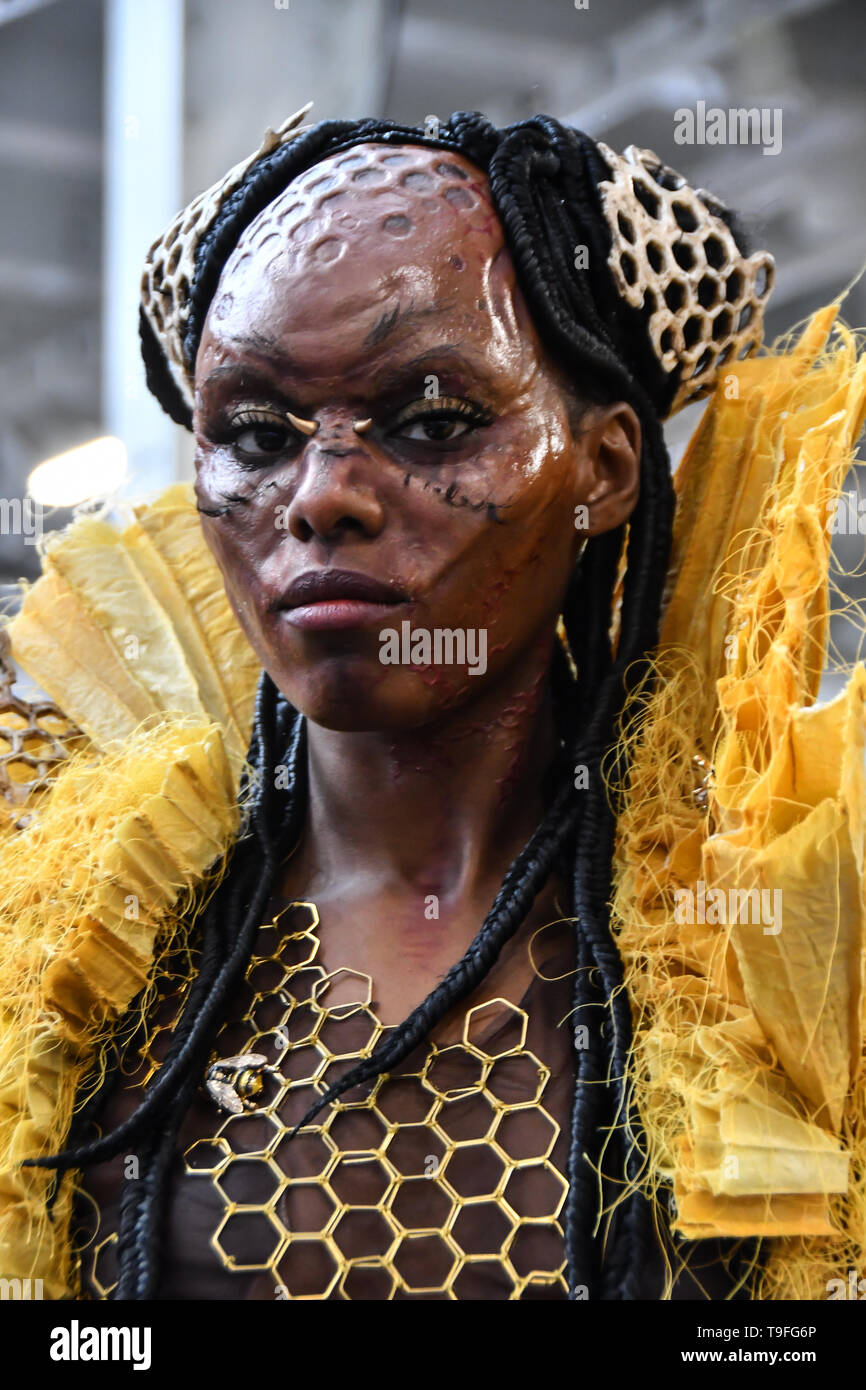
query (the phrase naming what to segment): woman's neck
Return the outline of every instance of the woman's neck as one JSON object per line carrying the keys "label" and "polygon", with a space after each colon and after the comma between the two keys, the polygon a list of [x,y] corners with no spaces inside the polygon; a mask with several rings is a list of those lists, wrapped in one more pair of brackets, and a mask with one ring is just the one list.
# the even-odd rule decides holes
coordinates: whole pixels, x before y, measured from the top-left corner
{"label": "woman's neck", "polygon": [[533,831],[542,813],[542,786],[556,746],[548,673],[550,648],[533,652],[471,706],[463,706],[435,726],[403,731],[349,733],[308,726],[309,804],[306,832],[290,866],[289,876],[294,890],[327,897],[362,894],[366,897],[435,896],[446,902],[484,898]]}

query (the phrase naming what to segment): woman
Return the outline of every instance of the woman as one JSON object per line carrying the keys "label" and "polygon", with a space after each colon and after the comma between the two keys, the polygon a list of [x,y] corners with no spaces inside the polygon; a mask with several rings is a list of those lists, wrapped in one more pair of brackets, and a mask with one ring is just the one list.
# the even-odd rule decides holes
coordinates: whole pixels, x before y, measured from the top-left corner
{"label": "woman", "polygon": [[[700,1297],[736,1295],[753,1247],[671,1244],[666,1197],[656,1202],[629,1074],[633,1016],[609,919],[617,793],[627,774],[626,750],[646,704],[671,548],[674,498],[660,420],[758,345],[772,261],[748,255],[732,215],[645,154],[620,157],[546,116],[498,131],[478,114],[458,113],[433,136],[380,121],[326,122],[298,133],[296,116],[255,156],[179,217],[148,259],[141,333],[149,384],[166,410],[196,434],[196,509],[236,620],[262,669],[242,800],[247,818],[218,887],[202,862],[195,902],[109,1046],[78,1078],[84,1095],[61,1154],[29,1154],[41,1166],[84,1171],[77,1218],[91,1233],[79,1274],[84,1295],[123,1298],[661,1298]],[[29,664],[68,714],[76,710]],[[26,667],[26,622],[16,649]]]}

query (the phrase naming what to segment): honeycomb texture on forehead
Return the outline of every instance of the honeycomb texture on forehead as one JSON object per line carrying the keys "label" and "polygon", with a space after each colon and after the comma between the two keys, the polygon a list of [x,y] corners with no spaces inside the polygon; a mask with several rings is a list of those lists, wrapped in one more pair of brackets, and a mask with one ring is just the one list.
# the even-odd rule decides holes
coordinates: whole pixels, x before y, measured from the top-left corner
{"label": "honeycomb texture on forehead", "polygon": [[[224,1024],[216,1042],[217,1055],[263,1053],[276,1070],[250,1112],[215,1120],[212,1134],[195,1140],[184,1152],[185,1178],[211,1184],[219,1202],[210,1244],[226,1270],[265,1276],[275,1296],[296,1299],[458,1299],[478,1296],[478,1281],[495,1277],[505,1298],[567,1297],[562,1212],[568,1185],[550,1158],[561,1128],[543,1104],[550,1071],[527,1047],[527,1012],[505,1000],[488,1001],[465,1012],[461,1041],[441,1046],[430,1043],[418,1071],[377,1078],[368,1094],[346,1093],[290,1140],[289,1130],[337,1077],[371,1052],[386,1031],[372,1007],[370,977],[348,968],[327,972],[319,962],[318,914],[312,903],[294,903],[264,929],[246,973],[248,1004],[242,1016]],[[112,1291],[115,1233],[97,1242],[92,1252],[92,1282],[103,1297]],[[280,935],[276,922],[290,911],[289,930]]]}
{"label": "honeycomb texture on forehead", "polygon": [[[488,229],[492,202],[480,172],[476,177],[448,153],[423,147],[394,147],[361,144],[346,152],[326,158],[297,176],[243,231],[224,268],[226,278],[249,262],[254,254],[272,255],[266,270],[278,262],[285,251],[329,263],[337,259],[361,221],[379,220],[377,230],[384,239],[408,236],[417,225],[418,213],[436,216],[446,211],[466,215],[482,211],[479,226]],[[443,244],[449,243],[454,227],[442,221]]]}
{"label": "honeycomb texture on forehead", "polygon": [[[708,392],[724,368],[755,351],[761,341],[764,307],[772,287],[774,264],[769,253],[742,256],[713,196],[694,188],[650,151],[630,146],[621,157],[599,141],[598,147],[610,169],[610,178],[600,183],[601,205],[612,239],[608,263],[618,291],[626,303],[646,314],[651,350],[666,374],[681,366],[680,381],[667,415]],[[191,415],[193,406],[193,384],[183,351],[197,248],[225,203],[257,161],[312,127],[301,125],[310,103],[273,131],[268,131],[261,147],[183,209],[149,251],[142,278],[141,301],[143,314],[160,344],[169,374]],[[356,145],[309,168],[292,185],[293,195],[318,195],[320,209],[327,209],[328,199],[379,186],[421,190],[429,172],[429,155],[439,156],[440,178],[454,182],[438,191],[457,208],[479,193],[461,185],[461,167],[449,152],[428,146],[396,145],[373,141]],[[398,217],[383,232],[398,237],[409,233]],[[338,254],[334,246],[320,251],[324,261]]]}
{"label": "honeycomb texture on forehead", "polygon": [[600,184],[603,207],[613,237],[608,261],[620,295],[629,305],[648,314],[648,329],[654,353],[666,373],[682,366],[679,385],[668,415],[710,391],[722,369],[756,352],[762,340],[764,309],[773,285],[774,260],[767,252],[743,256],[716,200],[703,190],[690,188],[683,176],[664,164],[652,151],[629,146],[621,158],[600,141],[599,146],[613,176]]}
{"label": "honeycomb texture on forehead", "polygon": [[274,130],[268,129],[259,148],[178,212],[164,233],[152,245],[147,255],[141,281],[141,305],[143,313],[161,345],[172,380],[190,411],[193,405],[192,383],[187,371],[183,347],[189,310],[189,300],[198,245],[216,218],[225,200],[241,183],[252,166],[262,158],[312,127],[301,123],[313,104],[309,102]]}

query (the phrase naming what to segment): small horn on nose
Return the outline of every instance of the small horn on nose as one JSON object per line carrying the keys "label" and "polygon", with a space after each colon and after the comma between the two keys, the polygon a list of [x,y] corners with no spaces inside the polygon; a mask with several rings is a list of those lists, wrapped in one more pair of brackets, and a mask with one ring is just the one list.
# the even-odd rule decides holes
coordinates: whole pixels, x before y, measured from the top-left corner
{"label": "small horn on nose", "polygon": [[360,435],[366,432],[371,426],[373,422],[372,416],[366,419],[353,421],[353,428],[355,433]]}
{"label": "small horn on nose", "polygon": [[320,425],[318,421],[306,420],[293,414],[291,411],[286,411],[287,418],[293,427],[304,435],[311,436],[315,434],[319,429]]}

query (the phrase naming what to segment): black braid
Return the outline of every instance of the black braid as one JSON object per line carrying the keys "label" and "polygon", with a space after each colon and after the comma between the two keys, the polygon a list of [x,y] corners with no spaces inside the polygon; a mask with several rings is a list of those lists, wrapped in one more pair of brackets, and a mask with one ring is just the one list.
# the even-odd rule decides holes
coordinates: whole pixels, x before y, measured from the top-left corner
{"label": "black braid", "polygon": [[[636,1297],[644,1247],[651,1238],[649,1203],[638,1191],[626,1197],[618,1222],[625,1236],[609,1248],[599,1288],[597,1246],[592,1234],[597,1204],[593,1155],[599,1154],[603,1081],[607,1089],[609,1138],[605,1166],[627,1182],[636,1182],[641,1167],[640,1130],[627,1087],[631,1018],[620,959],[610,932],[609,903],[615,819],[602,774],[602,756],[614,741],[617,721],[629,696],[645,681],[647,656],[657,641],[660,603],[668,559],[674,509],[668,462],[657,414],[644,388],[648,381],[660,406],[669,400],[670,385],[660,388],[657,363],[652,367],[635,352],[635,344],[646,343],[646,334],[626,336],[628,354],[609,350],[612,329],[622,317],[603,280],[594,300],[587,294],[587,281],[570,273],[575,245],[587,244],[589,264],[606,254],[605,240],[592,235],[606,224],[591,212],[597,204],[596,186],[590,175],[591,143],[543,118],[528,123],[533,137],[529,147],[504,141],[491,164],[491,187],[501,178],[516,194],[510,207],[501,194],[499,206],[531,306],[556,342],[559,356],[579,374],[587,349],[597,372],[600,358],[612,379],[609,386],[636,407],[643,429],[640,499],[630,520],[619,638],[614,660],[607,631],[622,537],[616,531],[590,541],[563,615],[578,671],[580,725],[588,745],[588,778],[575,855],[574,900],[578,939],[573,1018],[578,1021],[592,997],[592,976],[596,972],[608,1004],[607,1038],[590,1029],[591,1047],[577,1052],[569,1167],[570,1196],[566,1214],[566,1248],[571,1296]],[[533,187],[518,172],[551,163],[551,146],[558,149],[568,191],[566,198],[537,178]],[[546,149],[538,150],[538,135],[553,136]],[[628,357],[641,368],[640,380],[628,368]],[[627,726],[637,717],[637,705],[628,706]],[[626,773],[620,756],[614,783]],[[607,312],[601,317],[592,306],[600,301]]]}
{"label": "black braid", "polygon": [[[567,767],[558,767],[551,808],[510,868],[475,940],[438,986],[375,1051],[322,1095],[293,1132],[346,1090],[387,1073],[427,1038],[440,1019],[483,980],[555,869],[568,862],[576,923],[573,1025],[588,1023],[590,1046],[575,1046],[575,1082],[570,1133],[565,1239],[570,1297],[633,1298],[652,1235],[648,1201],[628,1188],[603,1253],[595,1233],[601,1152],[610,1181],[637,1186],[643,1159],[640,1126],[629,1094],[630,1008],[610,921],[611,863],[618,806],[605,787],[605,770],[616,787],[626,783],[626,754],[616,743],[619,724],[627,735],[640,710],[636,693],[647,689],[648,660],[658,639],[660,605],[670,549],[674,497],[660,422],[677,388],[680,369],[666,374],[650,348],[644,312],[623,304],[607,264],[611,237],[601,209],[599,183],[609,174],[601,152],[589,137],[542,116],[498,130],[477,112],[458,112],[435,135],[379,120],[323,122],[257,161],[223,205],[197,249],[184,342],[185,359],[192,365],[219,275],[245,227],[300,173],[330,155],[364,141],[428,145],[459,152],[485,171],[526,301],[540,335],[584,401],[629,401],[642,424],[640,492],[628,527],[589,540],[563,603],[563,620],[570,654],[579,672],[576,686],[561,648],[553,660],[554,695]],[[169,1173],[180,1125],[203,1069],[207,1047],[248,961],[283,850],[299,833],[305,815],[303,721],[262,677],[249,759],[257,778],[250,814],[251,832],[237,844],[227,880],[202,914],[202,961],[163,1064],[133,1117],[102,1140],[72,1143],[63,1154],[40,1163],[63,1170],[118,1154],[132,1139],[141,1140],[144,1179],[126,1186],[122,1203],[118,1297],[153,1297]],[[190,417],[150,328],[142,325],[148,383],[172,417],[189,426]],[[275,757],[289,742],[290,790],[281,802],[272,782]],[[624,543],[627,547],[618,639],[609,640],[613,598]],[[581,762],[589,771],[587,788],[575,790],[572,767]],[[576,246],[587,246],[586,268],[576,268]],[[723,214],[744,250],[741,234],[728,213]]]}
{"label": "black braid", "polygon": [[454,1005],[469,995],[488,974],[504,946],[523,922],[536,897],[549,878],[552,869],[573,830],[578,814],[569,782],[561,788],[551,808],[527,844],[511,865],[482,927],[464,955],[427,997],[370,1055],[331,1086],[307,1112],[295,1127],[295,1133],[333,1100],[356,1085],[381,1075],[396,1066],[421,1043]]}
{"label": "black braid", "polygon": [[[305,808],[304,790],[306,771],[303,720],[285,702],[266,673],[261,674],[248,762],[254,777],[245,780],[245,790],[252,788],[251,833],[240,838],[235,847],[227,885],[211,898],[201,917],[202,951],[199,966],[164,1061],[133,1115],[109,1134],[92,1142],[74,1142],[59,1155],[27,1161],[32,1165],[55,1168],[61,1172],[110,1158],[143,1139],[139,1154],[140,1180],[126,1184],[122,1205],[119,1297],[149,1297],[156,1277],[155,1241],[165,1195],[165,1177],[174,1139],[201,1074],[211,1037],[245,967],[282,858],[300,832]],[[277,806],[274,787],[275,738],[289,724],[287,759],[289,769],[288,788]],[[88,1123],[97,1117],[88,1107]]]}
{"label": "black braid", "polygon": [[[299,833],[303,815],[298,794],[305,772],[301,751],[303,722],[295,713],[290,751],[291,787],[283,807],[283,824],[275,826],[264,821],[261,809],[273,806],[273,769],[277,760],[273,756],[277,691],[269,676],[262,674],[257,697],[254,734],[248,761],[258,776],[251,817],[256,836],[240,838],[234,852],[226,902],[216,893],[202,915],[203,937],[202,959],[164,1061],[135,1113],[110,1135],[52,1157],[27,1161],[33,1165],[64,1169],[105,1160],[122,1151],[124,1144],[138,1137],[147,1121],[156,1122],[172,1104],[178,1082],[189,1070],[189,1060],[201,1053],[238,974],[245,966],[244,931],[254,936],[252,919],[264,911],[279,862],[280,847]],[[223,924],[237,922],[244,902],[248,904],[241,918],[242,926],[228,943],[222,938]]]}

